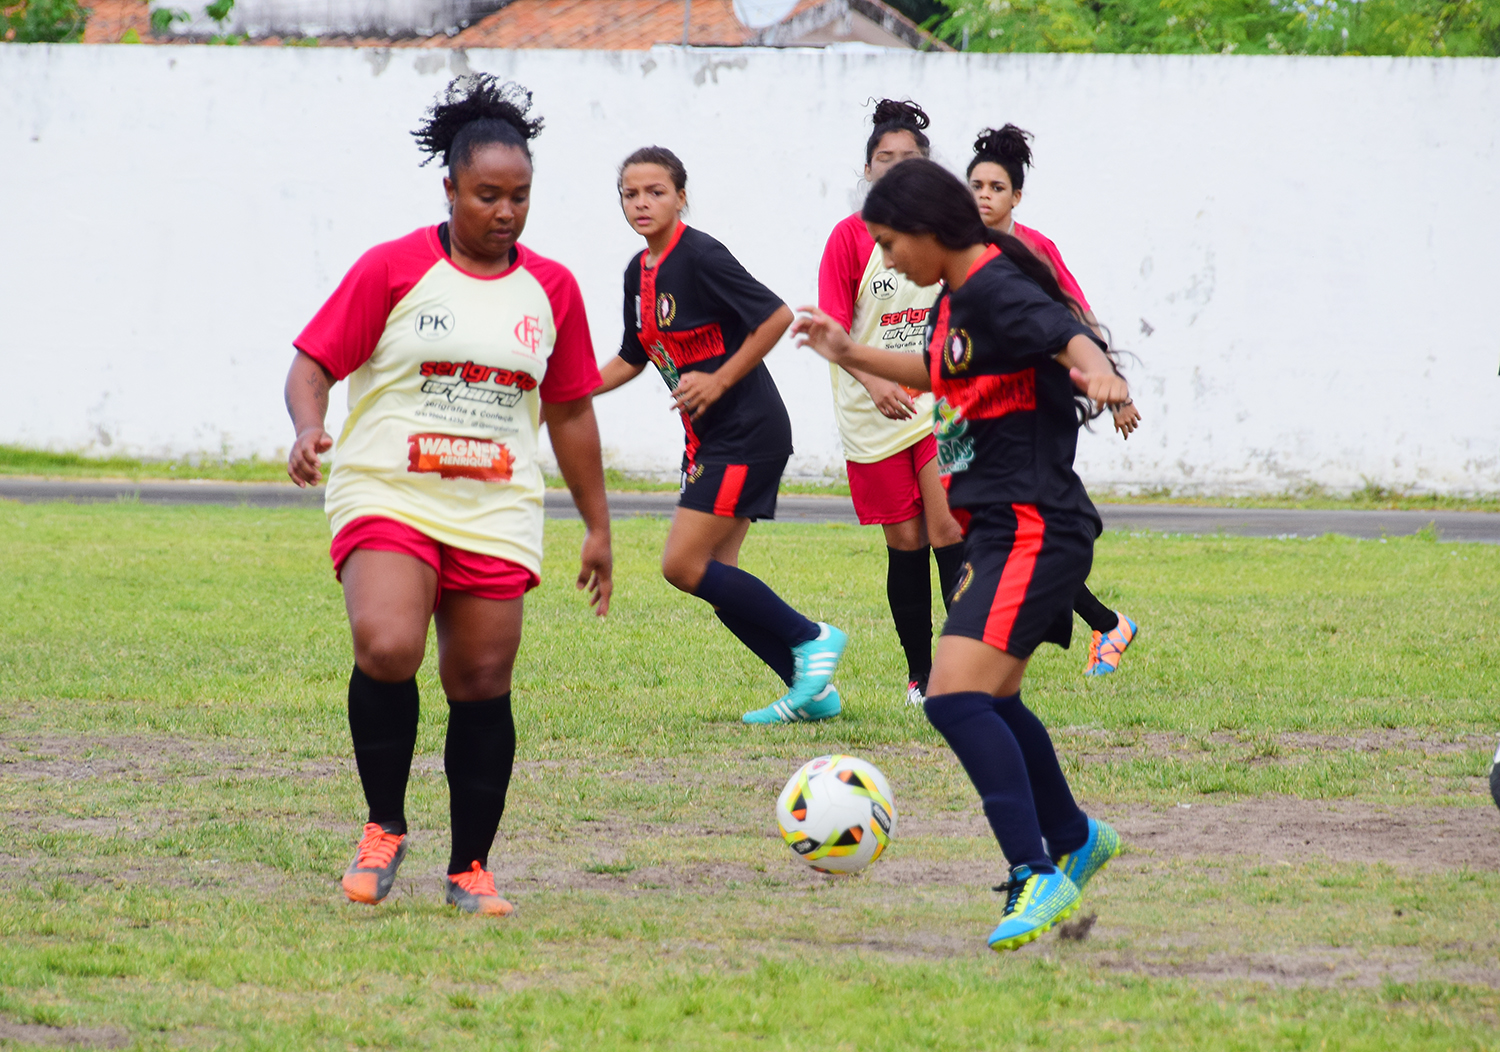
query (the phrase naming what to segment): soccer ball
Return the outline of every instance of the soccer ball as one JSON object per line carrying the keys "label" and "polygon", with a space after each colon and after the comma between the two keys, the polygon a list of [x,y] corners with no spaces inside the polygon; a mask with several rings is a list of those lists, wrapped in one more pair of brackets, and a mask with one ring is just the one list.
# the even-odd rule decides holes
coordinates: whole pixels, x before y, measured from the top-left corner
{"label": "soccer ball", "polygon": [[802,861],[821,873],[854,874],[881,856],[894,833],[897,813],[888,781],[874,765],[850,755],[828,755],[811,760],[793,775],[779,796],[776,809],[779,828],[787,843]]}
{"label": "soccer ball", "polygon": [[1492,796],[1497,806],[1500,807],[1500,748],[1497,749],[1490,773],[1490,785]]}

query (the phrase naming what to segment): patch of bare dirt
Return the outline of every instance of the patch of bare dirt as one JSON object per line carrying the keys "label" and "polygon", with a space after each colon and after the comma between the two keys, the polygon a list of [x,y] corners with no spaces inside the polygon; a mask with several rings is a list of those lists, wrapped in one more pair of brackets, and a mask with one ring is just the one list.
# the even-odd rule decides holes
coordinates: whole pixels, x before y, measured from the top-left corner
{"label": "patch of bare dirt", "polygon": [[1083,728],[1063,728],[1054,733],[1061,752],[1079,756],[1086,763],[1125,762],[1145,756],[1158,756],[1181,752],[1243,748],[1245,759],[1261,762],[1289,762],[1309,754],[1358,752],[1363,753],[1402,752],[1419,754],[1423,758],[1445,757],[1494,748],[1494,736],[1475,734],[1437,735],[1420,728],[1369,729],[1343,734],[1304,732],[1265,733],[1250,731],[1217,731],[1201,735],[1153,732],[1108,731]]}
{"label": "patch of bare dirt", "polygon": [[1474,964],[1435,965],[1429,955],[1419,950],[1384,947],[1374,951],[1322,947],[1259,954],[1209,953],[1200,957],[1181,953],[1109,952],[1093,955],[1092,963],[1111,970],[1167,978],[1191,978],[1215,981],[1257,982],[1280,987],[1375,987],[1387,982],[1404,983],[1437,980],[1477,986],[1500,987],[1500,969]]}
{"label": "patch of bare dirt", "polygon": [[[280,759],[241,750],[224,743],[159,735],[68,735],[44,734],[0,740],[0,778],[23,780],[41,778],[68,781],[126,776],[134,780],[191,781],[224,776],[322,778],[352,768],[352,761]],[[205,769],[188,775],[181,772],[184,767]]]}
{"label": "patch of bare dirt", "polygon": [[121,1031],[108,1028],[62,1027],[0,1021],[0,1047],[14,1042],[27,1045],[68,1048],[122,1048],[131,1043],[129,1037]]}
{"label": "patch of bare dirt", "polygon": [[1376,863],[1428,869],[1500,869],[1500,814],[1490,808],[1380,806],[1349,801],[1329,802],[1270,796],[1224,804],[1200,803],[1164,808],[1142,807],[1104,808],[1104,816],[1117,828],[1132,854],[1158,858],[1243,858],[1294,863],[1313,861]]}

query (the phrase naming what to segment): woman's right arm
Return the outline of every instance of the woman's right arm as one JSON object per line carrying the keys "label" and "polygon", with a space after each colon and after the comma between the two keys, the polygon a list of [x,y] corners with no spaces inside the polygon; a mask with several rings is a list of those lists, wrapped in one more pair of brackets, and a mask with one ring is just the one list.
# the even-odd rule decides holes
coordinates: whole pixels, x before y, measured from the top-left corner
{"label": "woman's right arm", "polygon": [[798,345],[810,348],[826,359],[846,369],[858,370],[919,391],[931,391],[931,381],[922,356],[918,355],[875,348],[855,343],[838,322],[816,307],[805,306],[800,309],[791,329]]}
{"label": "woman's right arm", "polygon": [[613,390],[636,378],[645,368],[644,364],[636,365],[628,362],[618,355],[600,369],[601,385],[594,390],[593,395],[597,396]]}
{"label": "woman's right arm", "polygon": [[300,488],[322,482],[319,455],[332,447],[333,439],[324,429],[329,400],[329,393],[336,380],[323,365],[299,350],[296,355],[287,376],[284,394],[285,402],[297,435],[288,457],[287,472]]}

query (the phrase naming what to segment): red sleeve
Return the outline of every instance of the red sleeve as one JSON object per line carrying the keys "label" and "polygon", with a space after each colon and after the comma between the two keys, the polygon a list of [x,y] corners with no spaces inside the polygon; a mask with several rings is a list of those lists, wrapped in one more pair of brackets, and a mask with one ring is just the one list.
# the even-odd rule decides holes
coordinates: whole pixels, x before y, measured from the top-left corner
{"label": "red sleeve", "polygon": [[543,402],[568,402],[584,397],[597,388],[601,382],[582,296],[574,276],[563,265],[528,252],[524,265],[543,287],[550,303],[556,330],[556,338],[539,391]]}
{"label": "red sleeve", "polygon": [[858,213],[840,222],[829,236],[819,269],[819,308],[842,325],[846,331],[851,328],[859,286],[875,245]]}
{"label": "red sleeve", "polygon": [[384,332],[390,312],[437,261],[428,239],[429,229],[424,228],[397,240],[376,246],[363,254],[294,342],[295,347],[324,366],[339,381],[368,361]]}
{"label": "red sleeve", "polygon": [[1031,228],[1021,228],[1021,224],[1014,224],[1018,228],[1024,229],[1025,235],[1023,239],[1036,248],[1050,264],[1061,288],[1078,303],[1085,312],[1092,310],[1078,283],[1065,264],[1056,245],[1052,241]]}

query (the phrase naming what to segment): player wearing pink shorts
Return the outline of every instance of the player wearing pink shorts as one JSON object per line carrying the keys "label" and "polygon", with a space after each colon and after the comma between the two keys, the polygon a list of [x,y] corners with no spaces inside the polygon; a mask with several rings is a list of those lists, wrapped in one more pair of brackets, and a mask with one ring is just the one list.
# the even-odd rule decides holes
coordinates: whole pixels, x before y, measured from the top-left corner
{"label": "player wearing pink shorts", "polygon": [[[835,414],[845,454],[851,495],[860,523],[881,525],[887,546],[887,594],[893,620],[908,666],[907,701],[922,705],[932,664],[932,633],[929,546],[936,558],[945,604],[962,562],[962,532],[949,511],[936,460],[932,396],[860,371],[831,364]],[[925,329],[940,287],[920,287],[886,265],[858,212],[839,222],[828,239],[819,273],[819,307],[848,331],[856,343],[914,354],[923,353]],[[897,162],[928,155],[927,116],[915,103],[881,100],[875,109],[864,172],[867,181],[874,184]]]}
{"label": "player wearing pink shorts", "polygon": [[[1031,166],[1030,134],[1010,123],[999,129],[982,130],[974,145],[974,155],[967,168],[968,182],[987,228],[1016,237],[1049,267],[1062,291],[1079,305],[1084,320],[1101,338],[1105,335],[1080,287],[1063,260],[1057,246],[1038,231],[1014,221],[1013,210],[1021,201],[1026,167]],[[1104,605],[1085,584],[1076,595],[1074,609],[1093,630],[1084,675],[1095,676],[1113,673],[1139,630],[1133,619]],[[1114,426],[1126,439],[1135,428],[1141,416],[1129,400],[1113,409]]]}
{"label": "player wearing pink shorts", "polygon": [[343,586],[356,655],[348,693],[349,723],[369,817],[342,888],[350,901],[373,904],[386,897],[408,845],[404,798],[418,728],[417,672],[424,658],[429,623],[436,618],[440,677],[450,707],[444,761],[449,786],[452,835],[446,901],[466,912],[506,916],[514,907],[497,893],[487,859],[504,807],[517,744],[510,695],[512,670],[521,636],[524,593],[539,583],[543,533],[543,479],[537,456],[542,403],[556,459],[587,527],[578,582],[601,617],[607,612],[612,585],[610,536],[598,434],[590,397],[599,380],[581,294],[569,270],[517,243],[528,215],[532,174],[529,144],[543,122],[528,117],[530,92],[478,74],[452,82],[416,133],[421,149],[444,162],[451,218],[365,252],[298,338],[285,396],[297,433],[287,469],[300,486],[321,481],[319,456],[334,444],[324,429],[330,386],[349,379],[349,408],[325,494],[335,572]]}

